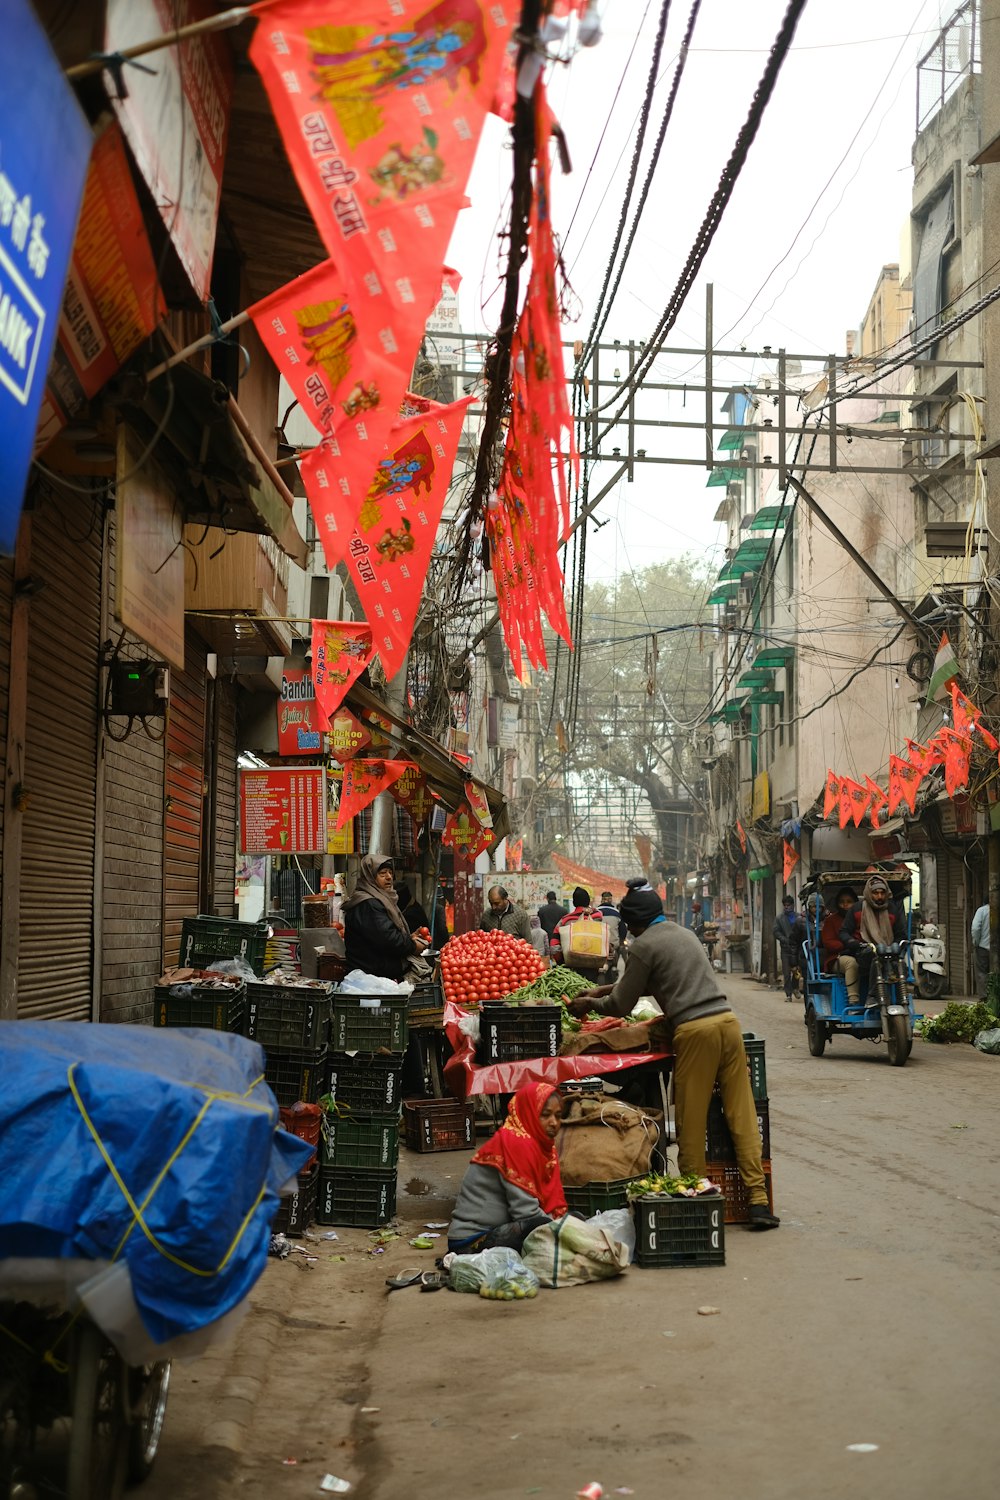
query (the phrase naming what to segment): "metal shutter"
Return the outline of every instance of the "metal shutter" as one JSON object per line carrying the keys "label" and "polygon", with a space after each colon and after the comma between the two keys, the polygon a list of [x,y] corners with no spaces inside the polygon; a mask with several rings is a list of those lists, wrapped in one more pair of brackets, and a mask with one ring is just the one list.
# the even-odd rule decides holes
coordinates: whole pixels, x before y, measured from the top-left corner
{"label": "metal shutter", "polygon": [[206,674],[205,647],[198,636],[188,629],[185,639],[185,670],[172,670],[166,729],[164,787],[163,965],[167,966],[178,962],[183,918],[198,914],[202,909],[202,835],[205,794],[205,704]]}
{"label": "metal shutter", "polygon": [[217,679],[215,683],[215,768],[213,792],[213,817],[214,825],[212,910],[217,915],[231,917],[238,915],[235,900],[235,875],[237,832],[237,687],[229,681]]}
{"label": "metal shutter", "polygon": [[[18,966],[18,1018],[91,1020],[93,1011],[94,884],[97,802],[98,698],[103,530],[100,505],[44,494],[32,516],[30,573],[41,584],[30,598],[28,626],[28,693],[23,780],[29,799],[23,817],[20,883],[20,940]],[[80,538],[89,518],[91,530]]]}
{"label": "metal shutter", "polygon": [[965,867],[962,859],[949,851],[941,851],[937,853],[938,905],[938,920],[946,945],[948,994],[960,997],[969,993],[966,950],[967,937],[966,928],[971,926],[971,915],[960,893],[965,891]]}

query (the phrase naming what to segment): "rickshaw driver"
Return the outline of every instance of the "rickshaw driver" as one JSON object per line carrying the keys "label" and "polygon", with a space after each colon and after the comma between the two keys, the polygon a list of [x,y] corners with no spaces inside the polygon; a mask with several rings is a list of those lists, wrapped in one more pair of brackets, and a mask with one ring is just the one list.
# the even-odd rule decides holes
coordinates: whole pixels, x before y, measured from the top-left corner
{"label": "rickshaw driver", "polygon": [[854,905],[846,915],[839,935],[847,955],[857,959],[860,978],[867,980],[875,947],[879,945],[889,946],[893,943],[897,917],[890,907],[891,892],[887,881],[879,875],[872,875],[864,888],[861,902]]}

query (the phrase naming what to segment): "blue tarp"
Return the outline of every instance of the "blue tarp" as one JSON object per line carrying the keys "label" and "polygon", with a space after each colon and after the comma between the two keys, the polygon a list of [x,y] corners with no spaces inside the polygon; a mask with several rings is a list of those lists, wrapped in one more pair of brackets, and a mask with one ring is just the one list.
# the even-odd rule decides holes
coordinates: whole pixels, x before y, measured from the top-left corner
{"label": "blue tarp", "polygon": [[263,1081],[263,1049],[242,1037],[211,1031],[77,1023],[14,1021],[0,1024],[0,1255],[126,1261],[138,1310],[151,1337],[158,1343],[214,1322],[244,1299],[264,1268],[279,1191],[306,1163],[313,1148],[279,1128],[275,1097]]}

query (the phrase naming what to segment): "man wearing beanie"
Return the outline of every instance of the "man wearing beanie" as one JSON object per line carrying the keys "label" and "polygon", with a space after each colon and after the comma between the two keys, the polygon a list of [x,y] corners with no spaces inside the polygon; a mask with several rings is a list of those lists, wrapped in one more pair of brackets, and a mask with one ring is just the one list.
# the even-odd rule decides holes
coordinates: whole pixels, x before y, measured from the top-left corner
{"label": "man wearing beanie", "polygon": [[652,996],[661,1007],[664,1017],[651,1025],[651,1039],[665,1041],[675,1053],[674,1073],[680,1172],[704,1175],[707,1116],[714,1084],[718,1081],[741,1176],[749,1194],[749,1228],[765,1230],[778,1227],[780,1220],[770,1212],[761,1157],[761,1144],[740,1025],[724,995],[702,943],[691,930],[666,921],[660,899],[653,890],[629,888],[619,908],[634,939],[625,973],[615,984],[591,989],[570,1002],[569,1009],[581,1016],[592,1010],[619,1017],[628,1015],[642,996]]}

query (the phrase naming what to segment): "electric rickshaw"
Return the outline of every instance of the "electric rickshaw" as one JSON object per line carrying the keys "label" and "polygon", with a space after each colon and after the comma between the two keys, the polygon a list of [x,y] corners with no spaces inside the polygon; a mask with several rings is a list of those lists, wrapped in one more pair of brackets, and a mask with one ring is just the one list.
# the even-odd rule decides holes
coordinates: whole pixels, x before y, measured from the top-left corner
{"label": "electric rickshaw", "polygon": [[[877,1043],[885,1042],[888,1060],[892,1066],[904,1066],[911,1052],[914,1028],[913,976],[907,959],[910,933],[910,876],[908,872],[864,870],[819,873],[805,886],[807,938],[803,950],[805,980],[804,1015],[810,1053],[819,1058],[836,1036],[845,1034]],[[890,909],[896,913],[899,938],[890,944],[867,945],[867,954],[860,957],[859,1003],[852,1003],[844,976],[827,970],[820,937],[824,916],[836,909],[838,895],[847,888],[858,893],[873,873],[886,880],[890,893]],[[808,900],[815,894],[822,900],[822,910]]]}

